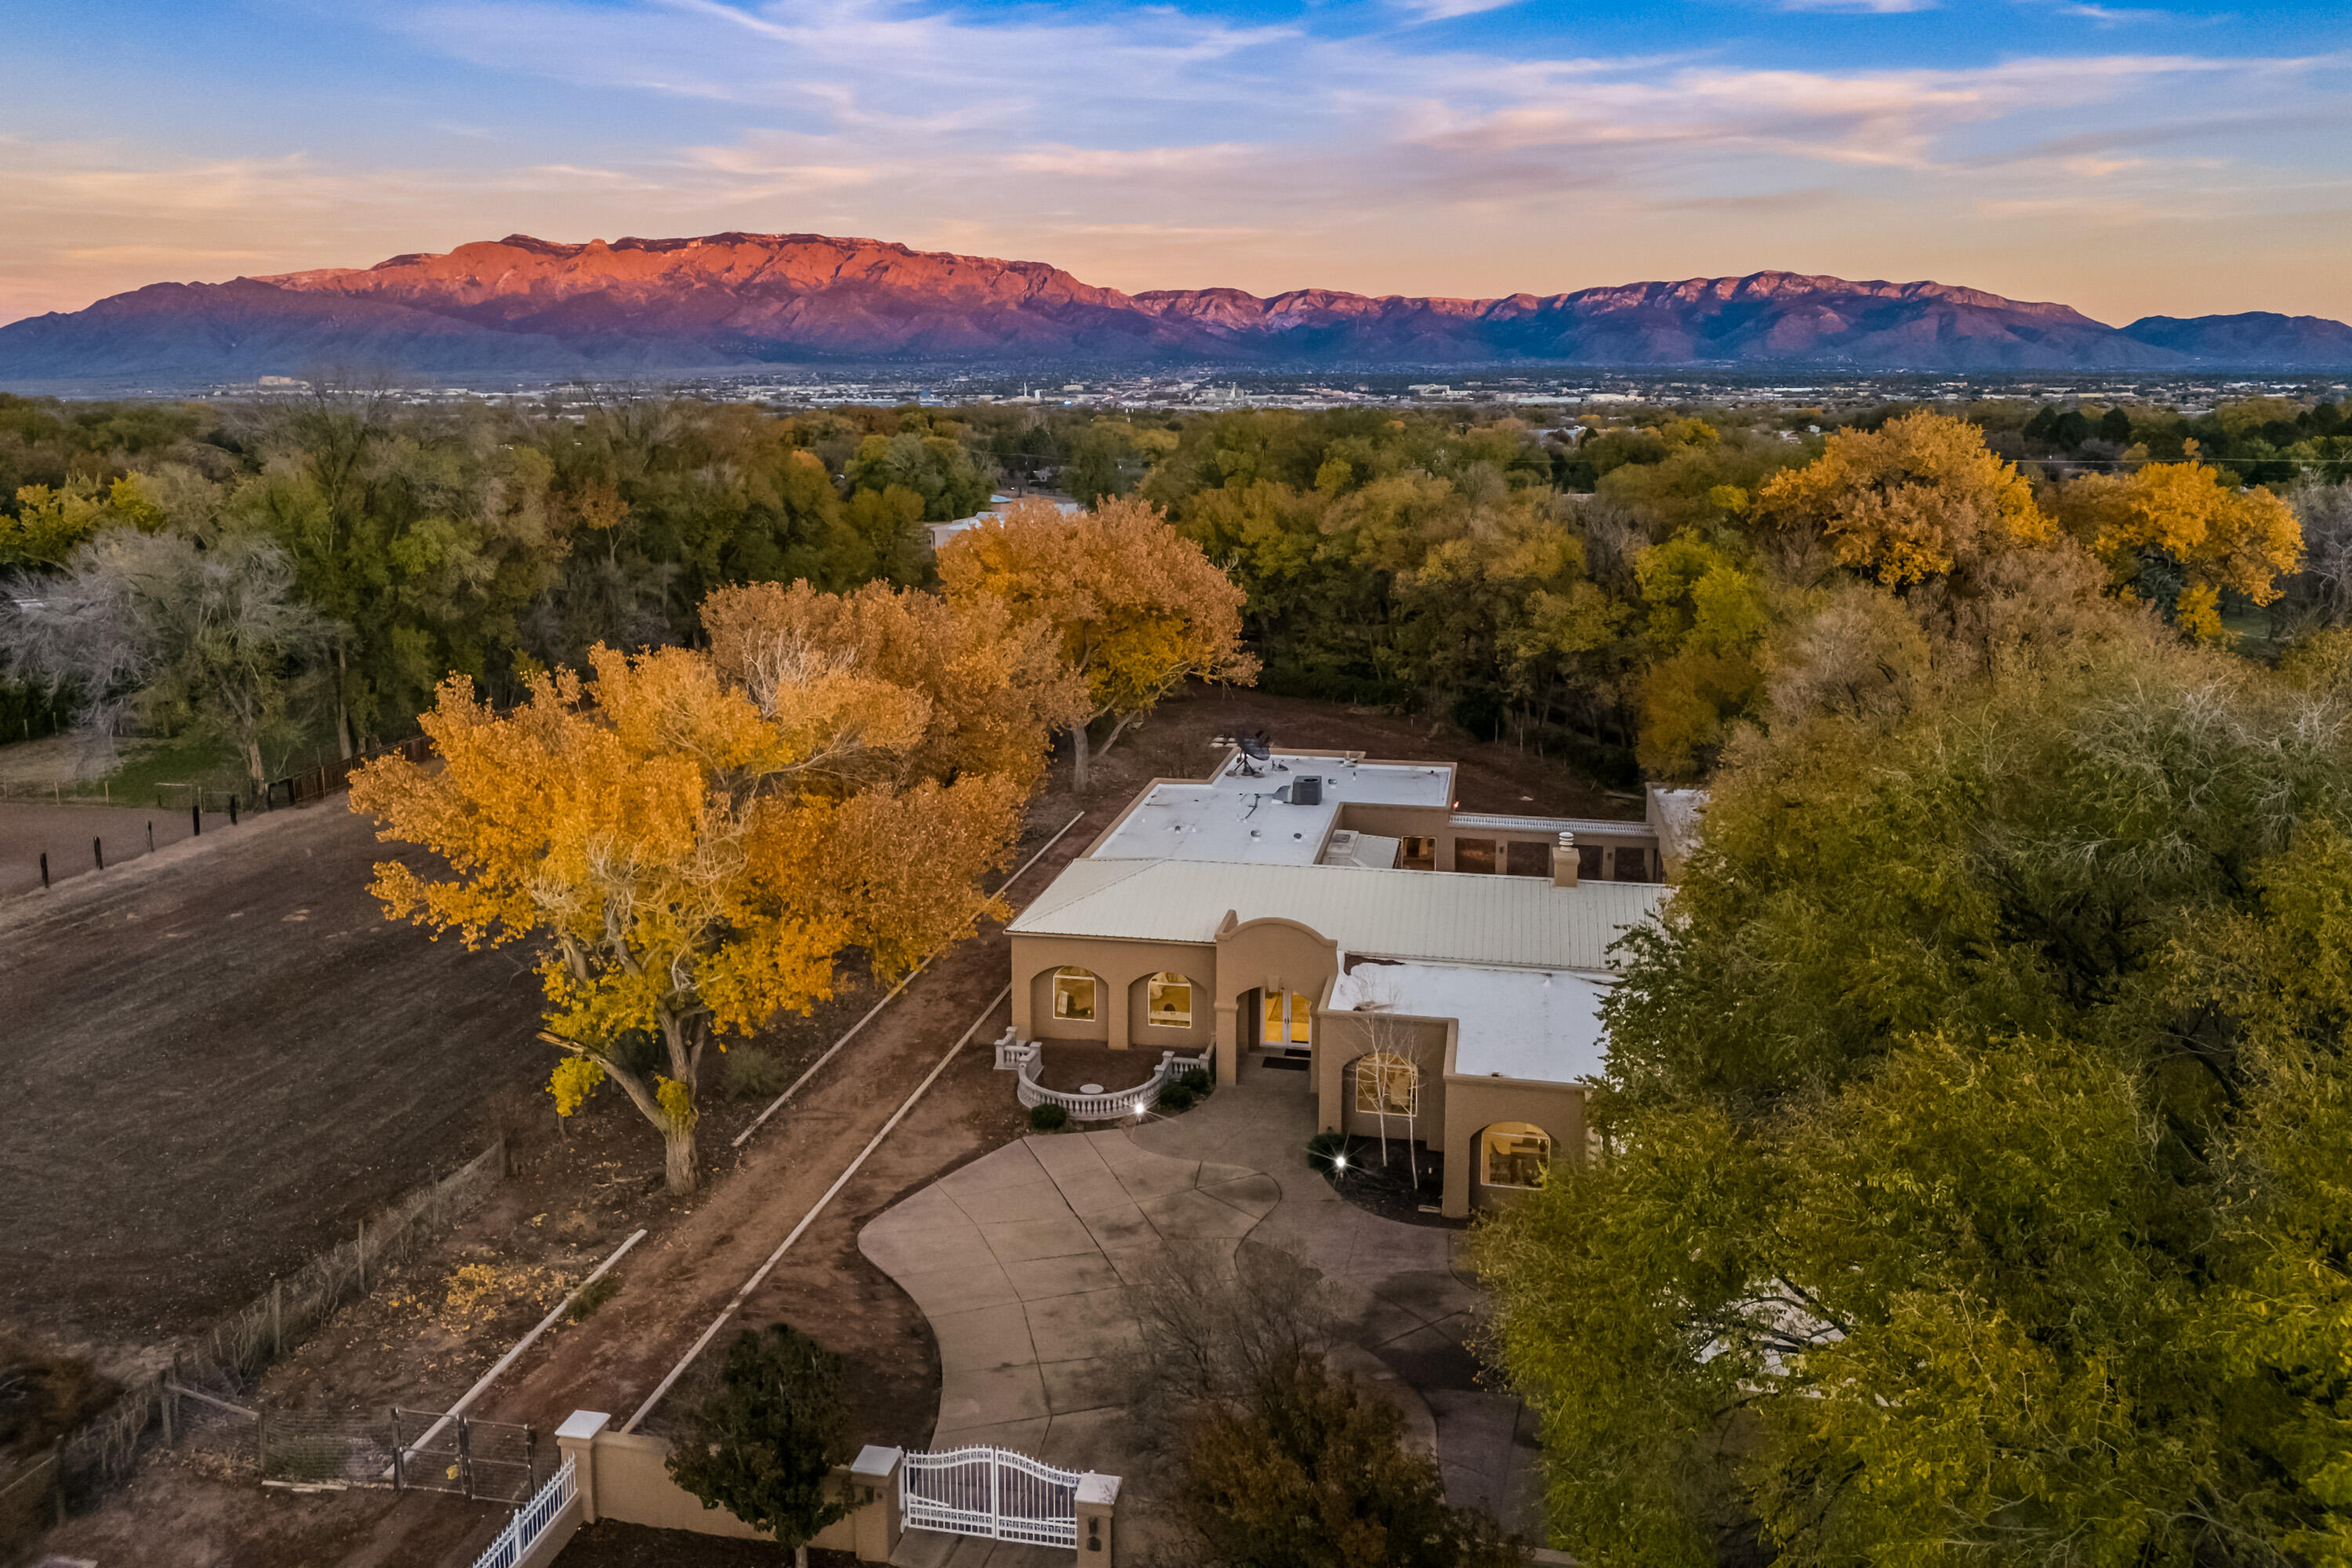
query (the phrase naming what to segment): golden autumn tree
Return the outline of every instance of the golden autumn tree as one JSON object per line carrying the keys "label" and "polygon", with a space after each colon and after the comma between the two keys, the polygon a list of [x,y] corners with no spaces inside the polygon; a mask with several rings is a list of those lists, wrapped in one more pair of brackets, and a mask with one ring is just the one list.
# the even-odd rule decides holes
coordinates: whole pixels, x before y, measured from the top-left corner
{"label": "golden autumn tree", "polygon": [[951,778],[972,773],[1002,774],[1029,791],[1045,773],[1051,733],[1079,721],[1087,708],[1085,684],[1063,661],[1051,628],[1037,621],[1017,626],[1005,601],[984,595],[964,604],[877,582],[843,595],[821,593],[807,584],[765,582],[718,589],[704,599],[700,611],[720,677],[741,685],[755,681],[762,666],[808,647],[827,648],[861,673],[924,692],[931,700],[924,735],[913,744],[886,755],[900,778]]}
{"label": "golden autumn tree", "polygon": [[2279,598],[2278,576],[2295,568],[2304,552],[2301,526],[2293,509],[2265,488],[2241,489],[2225,484],[2219,470],[2193,462],[2147,465],[2131,473],[2085,475],[2062,486],[2057,505],[2063,527],[2107,563],[2118,585],[2144,598],[2157,581],[2172,589],[2169,609],[2176,626],[2200,641],[2219,641],[2228,637],[2219,614],[2221,592],[2235,591],[2259,605]]}
{"label": "golden autumn tree", "polygon": [[353,778],[352,808],[381,818],[380,838],[420,845],[442,858],[446,876],[381,863],[373,889],[388,912],[480,946],[534,941],[548,1002],[543,1039],[563,1052],[550,1085],[563,1115],[609,1079],[663,1135],[670,1192],[695,1187],[698,1084],[707,1047],[831,996],[837,954],[858,947],[882,974],[902,970],[998,907],[976,885],[982,870],[1003,863],[1015,833],[1023,787],[1004,773],[903,782],[891,759],[924,742],[933,705],[924,690],[859,669],[853,655],[803,641],[779,645],[737,679],[725,679],[709,655],[672,647],[633,657],[598,647],[591,682],[569,670],[535,679],[522,705],[501,716],[478,701],[467,677],[449,678],[423,722],[438,761],[379,760]]}
{"label": "golden autumn tree", "polygon": [[1995,551],[2045,542],[2055,526],[2036,502],[2031,483],[2012,467],[1989,451],[1977,426],[1946,416],[1923,411],[1892,419],[1875,432],[1847,430],[1830,435],[1822,456],[1802,468],[1781,471],[1766,484],[1756,500],[1757,515],[1785,529],[1804,527],[1822,534],[1840,564],[1868,571],[1890,587],[1947,575]]}
{"label": "golden autumn tree", "polygon": [[1051,630],[1065,663],[1085,681],[1085,712],[1067,727],[1073,740],[1075,784],[1083,790],[1088,782],[1091,725],[1107,718],[1112,722],[1098,749],[1107,752],[1124,731],[1189,679],[1244,683],[1255,680],[1258,661],[1240,647],[1243,591],[1147,501],[1112,498],[1090,512],[1065,515],[1050,502],[1034,500],[1014,503],[996,518],[960,534],[940,552],[939,571],[948,598],[963,606],[989,597],[1003,602],[1015,625],[1042,624]]}

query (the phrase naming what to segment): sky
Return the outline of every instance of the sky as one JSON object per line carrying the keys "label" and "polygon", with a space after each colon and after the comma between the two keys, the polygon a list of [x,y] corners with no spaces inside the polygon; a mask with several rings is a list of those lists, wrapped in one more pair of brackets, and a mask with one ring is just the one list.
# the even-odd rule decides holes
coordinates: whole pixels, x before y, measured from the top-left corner
{"label": "sky", "polygon": [[1059,265],[1087,282],[1129,289],[1220,286],[1479,297],[1771,269],[1953,283],[2072,305],[2102,321],[2256,310],[2352,316],[2352,5],[2319,0],[2222,5],[2073,0],[1442,0],[1013,3],[973,0],[7,0],[0,13],[0,322],[142,286],[349,265],[521,232],[562,242],[746,231],[852,235]]}

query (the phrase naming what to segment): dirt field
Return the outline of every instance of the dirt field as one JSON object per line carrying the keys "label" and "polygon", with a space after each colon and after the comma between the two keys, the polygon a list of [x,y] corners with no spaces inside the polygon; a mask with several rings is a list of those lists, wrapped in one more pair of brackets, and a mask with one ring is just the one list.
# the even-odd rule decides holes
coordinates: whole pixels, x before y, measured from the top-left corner
{"label": "dirt field", "polygon": [[[210,1321],[404,1185],[434,1153],[461,1158],[503,1125],[522,1170],[441,1249],[331,1322],[259,1391],[272,1407],[321,1409],[445,1399],[478,1374],[562,1290],[635,1226],[650,1226],[595,1315],[553,1332],[482,1401],[477,1415],[552,1428],[574,1407],[626,1416],[1004,984],[1006,942],[993,926],[940,958],[737,1157],[727,1145],[754,1108],[714,1100],[702,1126],[709,1181],[685,1203],[660,1194],[654,1134],[614,1096],[556,1137],[537,1056],[512,1047],[535,1017],[536,988],[517,957],[469,954],[383,922],[360,889],[379,847],[352,818],[324,810],[263,820],[235,858],[214,849],[62,889],[38,921],[0,925],[0,942],[38,963],[37,1026],[10,1033],[0,1058],[45,1097],[32,1139],[0,1154],[38,1212],[0,1215],[0,1309],[123,1348]],[[1009,1075],[993,1073],[986,1044],[1003,1026],[1001,1005],[735,1320],[744,1328],[787,1321],[849,1357],[859,1440],[922,1446],[936,1413],[937,1356],[920,1312],[856,1250],[857,1229],[898,1198],[1025,1131]],[[182,1568],[464,1563],[488,1540],[502,1512],[432,1494],[290,1497],[184,1452],[157,1455],[133,1487],[55,1533],[50,1549],[95,1560]],[[1013,892],[1015,906],[1033,899],[1147,777],[1202,772],[1211,734],[1264,726],[1276,744],[1350,746],[1380,755],[1458,757],[1464,807],[1624,816],[1631,810],[1535,759],[1373,714],[1244,694],[1175,702],[1105,761],[1087,803],[1058,788],[1033,808],[1033,843],[1087,805],[1090,815]],[[778,1054],[803,1061],[871,1002],[860,994],[781,1034]],[[724,1545],[613,1541],[611,1562],[736,1563]],[[469,1267],[503,1284],[451,1305]],[[54,1056],[74,1065],[67,1086],[42,1084]],[[47,1277],[37,1289],[21,1265],[38,1257]]]}

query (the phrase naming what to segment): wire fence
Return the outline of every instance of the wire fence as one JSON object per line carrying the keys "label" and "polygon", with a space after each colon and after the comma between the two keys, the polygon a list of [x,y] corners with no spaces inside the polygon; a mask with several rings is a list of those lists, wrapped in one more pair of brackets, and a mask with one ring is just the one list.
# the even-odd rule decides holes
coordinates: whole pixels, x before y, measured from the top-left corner
{"label": "wire fence", "polygon": [[[507,1173],[507,1150],[502,1138],[449,1174],[417,1189],[360,1225],[352,1239],[337,1246],[177,1352],[170,1367],[137,1383],[105,1410],[79,1426],[63,1444],[59,1478],[68,1496],[80,1503],[131,1475],[145,1440],[159,1429],[173,1438],[189,1420],[191,1405],[236,1410],[234,1394],[345,1302],[364,1295],[384,1270],[427,1247]],[[260,1450],[266,1470],[268,1449]]]}

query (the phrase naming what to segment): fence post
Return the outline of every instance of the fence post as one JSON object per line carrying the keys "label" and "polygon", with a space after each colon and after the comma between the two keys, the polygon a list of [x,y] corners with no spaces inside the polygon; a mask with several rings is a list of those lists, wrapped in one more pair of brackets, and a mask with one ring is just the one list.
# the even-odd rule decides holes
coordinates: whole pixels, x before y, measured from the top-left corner
{"label": "fence post", "polygon": [[39,858],[39,864],[42,888],[45,891],[50,889],[50,873],[47,856],[44,851]]}
{"label": "fence post", "polygon": [[404,1461],[405,1450],[403,1443],[399,1408],[395,1405],[391,1408],[392,1420],[394,1479],[395,1491],[404,1490]]}
{"label": "fence post", "polygon": [[282,1281],[273,1280],[270,1298],[270,1320],[273,1351],[272,1361],[282,1359],[283,1350],[282,1298]]}
{"label": "fence post", "polygon": [[237,797],[233,792],[229,798],[228,811],[229,820],[232,826],[236,826],[238,819],[238,804]]}
{"label": "fence post", "polygon": [[201,791],[196,792],[195,802],[191,807],[192,826],[192,836],[200,836],[202,831],[201,821]]}
{"label": "fence post", "polygon": [[175,1390],[179,1381],[179,1357],[175,1352],[168,1373],[159,1385],[160,1403],[163,1437],[166,1448],[174,1447],[176,1442],[175,1419],[177,1397]]}
{"label": "fence post", "polygon": [[92,842],[95,868],[101,871],[105,868],[102,851],[102,840],[95,836]]}
{"label": "fence post", "polygon": [[470,1462],[469,1423],[467,1417],[461,1415],[455,1417],[457,1465],[461,1488],[464,1496],[469,1500],[473,1500],[473,1474]]}

